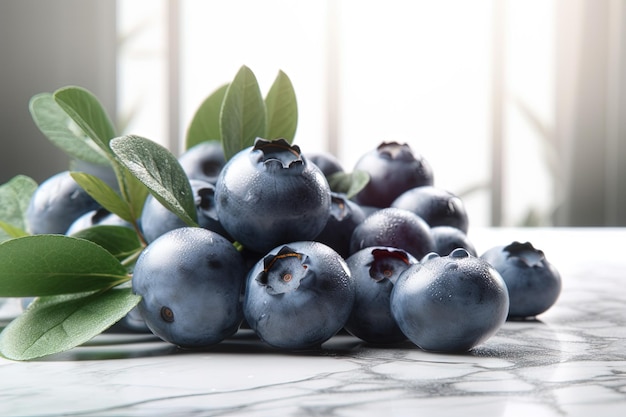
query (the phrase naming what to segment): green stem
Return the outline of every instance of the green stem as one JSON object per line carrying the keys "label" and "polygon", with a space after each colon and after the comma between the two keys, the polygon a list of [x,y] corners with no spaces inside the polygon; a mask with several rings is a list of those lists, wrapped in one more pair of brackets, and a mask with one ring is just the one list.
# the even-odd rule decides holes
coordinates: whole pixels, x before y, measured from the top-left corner
{"label": "green stem", "polygon": [[145,246],[135,252],[131,255],[124,259],[121,263],[123,266],[128,267],[136,262],[139,257],[145,248]]}

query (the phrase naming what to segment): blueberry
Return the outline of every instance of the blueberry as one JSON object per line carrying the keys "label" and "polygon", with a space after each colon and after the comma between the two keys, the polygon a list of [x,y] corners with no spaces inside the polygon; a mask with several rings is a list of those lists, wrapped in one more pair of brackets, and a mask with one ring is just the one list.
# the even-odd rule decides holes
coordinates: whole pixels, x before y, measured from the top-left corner
{"label": "blueberry", "polygon": [[467,250],[470,255],[477,256],[477,252],[473,244],[465,233],[456,227],[450,226],[436,226],[430,228],[431,235],[435,243],[435,252],[441,256],[448,256],[454,249],[461,248]]}
{"label": "blueberry", "polygon": [[[163,234],[174,229],[186,226],[186,223],[175,214],[162,205],[158,200],[150,194],[145,201],[140,220],[143,235],[147,242],[151,242]],[[195,202],[199,226],[217,233],[229,239],[230,237],[221,224],[218,217],[214,199],[215,195],[215,186],[209,183],[201,180],[190,180]]]}
{"label": "blueberry", "polygon": [[300,349],[317,348],[343,328],[351,311],[355,296],[354,282],[343,258],[329,247],[319,242],[306,241],[289,243],[273,249],[249,271],[243,307],[246,321],[261,339],[271,346],[282,349]]}
{"label": "blueberry", "polygon": [[370,180],[366,187],[355,196],[355,201],[360,204],[382,208],[389,207],[395,198],[408,189],[420,186],[433,184],[433,171],[429,163],[420,155],[414,153],[408,145],[395,142],[383,142],[375,149],[364,154],[356,163],[354,170],[362,170],[369,174]]}
{"label": "blueberry", "polygon": [[25,214],[28,231],[32,234],[64,234],[76,219],[87,212],[100,208],[99,204],[80,187],[71,176],[69,171],[63,171],[49,178],[40,184],[34,193]]}
{"label": "blueberry", "polygon": [[406,191],[399,196],[392,202],[391,206],[411,211],[423,218],[431,227],[440,226],[451,226],[456,227],[467,234],[469,225],[468,216],[464,204],[461,198],[446,190],[432,186],[421,186]]}
{"label": "blueberry", "polygon": [[339,253],[344,258],[349,256],[350,252],[350,240],[354,230],[357,226],[363,222],[366,216],[360,206],[352,201],[347,199],[345,194],[331,192],[331,207],[328,221],[325,227],[315,240],[325,244],[329,246]]}
{"label": "blueberry", "polygon": [[417,263],[417,259],[405,251],[393,248],[379,246],[362,249],[345,260],[349,268],[356,285],[356,294],[355,303],[350,316],[345,326],[346,330],[353,335],[369,343],[380,344],[395,343],[406,340],[405,336],[397,325],[392,315],[390,301],[391,293],[398,276],[410,266]]}
{"label": "blueberry", "polygon": [[497,246],[486,251],[481,258],[488,262],[500,273],[507,285],[510,301],[509,318],[519,318],[534,317],[548,310],[556,301],[560,295],[562,283],[559,272],[546,258],[543,251],[536,249],[530,242],[522,243],[516,241],[506,246]]}
{"label": "blueberry", "polygon": [[104,332],[108,333],[152,333],[146,324],[140,312],[138,307],[135,307],[124,316],[121,320],[116,323],[111,327]]}
{"label": "blueberry", "polygon": [[132,288],[134,293],[140,295],[142,299],[137,307],[149,329],[162,340],[184,347],[200,347],[213,345],[234,334],[237,330],[243,318],[240,297],[246,274],[243,259],[232,243],[217,233],[202,228],[192,227],[183,227],[166,233],[148,245],[137,260],[132,279]]}
{"label": "blueberry", "polygon": [[222,170],[216,185],[215,199],[218,216],[223,226],[236,241],[256,252],[265,253],[280,244],[293,241],[312,240],[322,231],[327,222],[331,205],[331,194],[329,186],[322,172],[302,155],[298,146],[292,146],[283,139],[269,141],[258,138],[253,147],[246,148],[233,156]]}
{"label": "blueberry", "polygon": [[401,330],[415,344],[426,351],[457,352],[467,351],[484,342],[498,330],[506,320],[509,307],[509,299],[505,282],[497,271],[488,263],[480,258],[471,256],[465,249],[456,249],[450,255],[441,257],[433,253],[422,259],[420,263],[412,266],[402,273],[392,291],[391,300],[392,313]]}
{"label": "blueberry", "polygon": [[333,174],[341,172],[345,172],[339,160],[332,154],[328,152],[307,152],[306,157],[319,168],[326,178],[327,178]]}
{"label": "blueberry", "polygon": [[350,253],[352,254],[363,248],[375,246],[387,246],[405,250],[418,259],[435,250],[435,244],[431,236],[429,227],[425,221],[411,211],[394,208],[385,208],[377,211],[366,218],[360,225],[356,227],[351,238]]}
{"label": "blueberry", "polygon": [[213,184],[215,184],[221,170],[226,163],[224,152],[220,141],[204,141],[186,150],[183,154],[179,156],[178,161],[189,179],[195,179],[204,181]]}
{"label": "blueberry", "polygon": [[67,235],[71,235],[87,228],[99,225],[107,225],[120,226],[132,228],[132,225],[118,216],[103,208],[99,208],[88,212],[81,216],[73,222],[66,232]]}

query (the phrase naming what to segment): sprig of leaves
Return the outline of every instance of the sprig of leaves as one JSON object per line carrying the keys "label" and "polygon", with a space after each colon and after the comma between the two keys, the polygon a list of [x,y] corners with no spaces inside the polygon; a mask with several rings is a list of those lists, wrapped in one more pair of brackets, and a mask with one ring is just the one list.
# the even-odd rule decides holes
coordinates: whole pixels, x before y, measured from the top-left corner
{"label": "sprig of leaves", "polygon": [[27,228],[25,214],[31,198],[38,185],[32,178],[22,175],[18,175],[10,180],[6,183],[0,186],[0,242],[10,239],[27,235]]}
{"label": "sprig of leaves", "polygon": [[121,319],[140,302],[140,297],[133,294],[130,288],[115,288],[105,291],[40,297],[33,302],[24,313],[12,321],[2,332],[0,336],[0,351],[4,357],[16,360],[29,360],[68,350],[86,342],[101,333]]}
{"label": "sprig of leaves", "polygon": [[330,189],[336,192],[345,194],[348,199],[352,198],[368,184],[370,178],[368,172],[358,170],[351,172],[337,172],[331,175],[328,179]]}
{"label": "sprig of leaves", "polygon": [[114,287],[130,279],[126,269],[112,254],[98,244],[78,238],[60,235],[36,235],[13,239],[3,242],[0,246],[0,285],[2,297],[30,297],[65,294],[98,290]]}
{"label": "sprig of leaves", "polygon": [[158,201],[181,218],[188,226],[197,226],[197,214],[192,189],[186,174],[175,156],[169,151],[160,145],[143,137],[129,135],[112,140],[110,146],[120,164],[147,188]]}
{"label": "sprig of leaves", "polygon": [[252,145],[257,137],[268,139],[282,138],[292,143],[295,136],[298,119],[298,110],[295,91],[290,79],[283,71],[279,71],[265,98],[263,98],[256,76],[247,66],[242,66],[231,82],[220,87],[206,98],[194,115],[187,132],[186,141],[187,149],[203,141],[212,140],[221,141],[227,160],[236,153]]}

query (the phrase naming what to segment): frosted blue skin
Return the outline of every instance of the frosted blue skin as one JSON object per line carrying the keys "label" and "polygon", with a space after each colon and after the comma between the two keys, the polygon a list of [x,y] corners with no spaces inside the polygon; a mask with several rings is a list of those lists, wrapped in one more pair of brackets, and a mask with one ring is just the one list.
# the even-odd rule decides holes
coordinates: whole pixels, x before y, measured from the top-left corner
{"label": "frosted blue skin", "polygon": [[178,161],[189,179],[195,179],[204,181],[215,184],[222,168],[226,163],[226,161],[221,143],[218,139],[218,141],[210,141],[202,142],[188,149],[178,157]]}
{"label": "frosted blue skin", "polygon": [[385,208],[376,211],[370,215],[360,224],[356,227],[351,237],[350,252],[352,254],[363,248],[375,246],[383,246],[394,247],[405,250],[418,259],[436,250],[435,243],[430,233],[430,228],[426,222],[414,213],[407,210],[395,208]]}
{"label": "frosted blue skin", "polygon": [[[151,195],[147,196],[140,219],[142,232],[147,242],[150,243],[168,231],[187,226],[183,220],[164,206],[155,198]],[[224,229],[219,221],[214,202],[214,186],[206,181],[190,179],[190,183],[194,196],[199,226],[217,233],[225,237],[230,239],[229,235]]]}
{"label": "frosted blue skin", "polygon": [[431,185],[412,188],[406,191],[400,195],[391,203],[391,207],[399,208],[411,211],[418,215],[428,223],[430,227],[443,226],[452,226],[461,230],[462,232],[467,233],[469,228],[469,219],[462,199],[448,191]]}
{"label": "frosted blue skin", "polygon": [[64,234],[75,220],[87,212],[100,208],[99,204],[80,187],[70,175],[70,171],[64,171],[50,177],[39,185],[32,197],[25,214],[28,232],[32,234]]}
{"label": "frosted blue skin", "polygon": [[477,252],[473,244],[465,233],[456,227],[450,226],[436,226],[430,228],[431,235],[435,243],[435,252],[441,256],[448,256],[454,249],[461,248],[467,250],[470,255],[477,256]]}
{"label": "frosted blue skin", "polygon": [[182,347],[201,347],[214,345],[235,333],[243,319],[240,297],[247,272],[241,255],[228,240],[216,233],[202,228],[192,227],[185,227],[173,230],[163,235],[147,246],[140,256],[135,266],[132,281],[133,292],[141,296],[142,300],[137,307],[149,329],[163,340]]}
{"label": "frosted blue skin", "polygon": [[331,208],[328,220],[323,231],[314,239],[329,246],[339,253],[342,257],[347,258],[350,254],[350,242],[352,234],[355,228],[365,220],[366,216],[361,207],[352,201],[347,199],[345,194],[331,192]]}
{"label": "frosted blue skin", "polygon": [[509,318],[524,318],[537,316],[550,308],[556,301],[560,295],[562,284],[560,275],[556,268],[546,259],[543,252],[535,248],[528,242],[524,243],[514,242],[509,245],[493,247],[480,256],[495,268],[503,278],[507,286],[510,300]]}
{"label": "frosted blue skin", "polygon": [[276,348],[293,350],[317,348],[343,328],[352,309],[355,297],[355,286],[347,265],[341,256],[324,244],[309,241],[288,243],[273,249],[251,269],[248,275],[243,307],[246,320],[249,325],[264,342]]}
{"label": "frosted blue skin", "polygon": [[391,311],[390,297],[395,283],[401,273],[412,265],[418,263],[417,259],[401,249],[377,246],[365,248],[352,255],[346,260],[356,285],[356,294],[355,303],[350,316],[345,326],[346,330],[355,336],[367,342],[377,344],[387,344],[400,342],[406,340],[406,336],[402,332],[396,323]]}
{"label": "frosted blue skin", "polygon": [[494,334],[506,320],[509,306],[509,299],[506,285],[498,272],[484,260],[471,256],[465,249],[456,249],[449,256],[441,257],[432,253],[402,273],[392,291],[391,300],[392,313],[401,330],[414,344],[427,351],[448,352],[465,352],[484,342]]}
{"label": "frosted blue skin", "polygon": [[301,153],[297,146],[291,146],[284,140],[267,141],[262,139],[257,139],[254,146],[245,149],[234,155],[222,170],[216,184],[215,200],[218,217],[226,231],[238,242],[248,249],[263,254],[280,244],[296,241],[313,240],[323,230],[329,216],[331,205],[331,194],[329,186],[323,174],[317,166],[309,162]]}
{"label": "frosted blue skin", "polygon": [[327,178],[336,173],[345,172],[339,160],[332,154],[328,152],[307,152],[306,157],[318,167]]}
{"label": "frosted blue skin", "polygon": [[73,222],[66,232],[66,235],[70,235],[91,227],[99,225],[114,226],[120,226],[132,228],[131,224],[113,213],[111,213],[102,208],[101,209],[93,210],[86,213],[81,216]]}

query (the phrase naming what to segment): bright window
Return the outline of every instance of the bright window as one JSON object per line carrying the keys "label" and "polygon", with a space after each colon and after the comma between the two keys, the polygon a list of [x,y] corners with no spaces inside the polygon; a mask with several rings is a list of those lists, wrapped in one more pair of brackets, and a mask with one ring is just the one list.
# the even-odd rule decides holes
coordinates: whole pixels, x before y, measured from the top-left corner
{"label": "bright window", "polygon": [[[496,16],[494,1],[441,0],[361,0],[326,1],[252,0],[211,1],[193,0],[118,0],[121,43],[119,71],[119,106],[123,115],[133,114],[127,130],[153,139],[180,153],[185,131],[198,105],[212,91],[232,78],[241,65],[248,65],[257,76],[264,94],[280,69],[287,73],[295,86],[299,108],[299,122],[296,141],[304,151],[331,150],[340,158],[346,170],[351,170],[360,154],[377,146],[382,141],[406,142],[433,165],[436,185],[463,196],[473,226],[485,226],[491,223],[491,193],[489,185],[492,172],[493,59],[501,59],[504,69],[504,167],[502,193],[503,225],[515,225],[524,220],[531,209],[544,210],[551,191],[545,166],[537,163],[541,145],[535,122],[540,120],[548,125],[552,122],[551,42],[551,2],[505,1],[504,16],[509,24],[503,33],[494,32]],[[494,56],[494,36],[503,36],[505,56]],[[522,36],[529,21],[533,22],[532,36]],[[180,42],[172,46],[170,30],[175,30]],[[527,187],[529,174],[541,187]],[[180,18],[172,23],[172,6]],[[533,120],[522,110],[533,109]],[[527,170],[529,162],[540,168]],[[178,65],[172,68],[173,51]]]}

